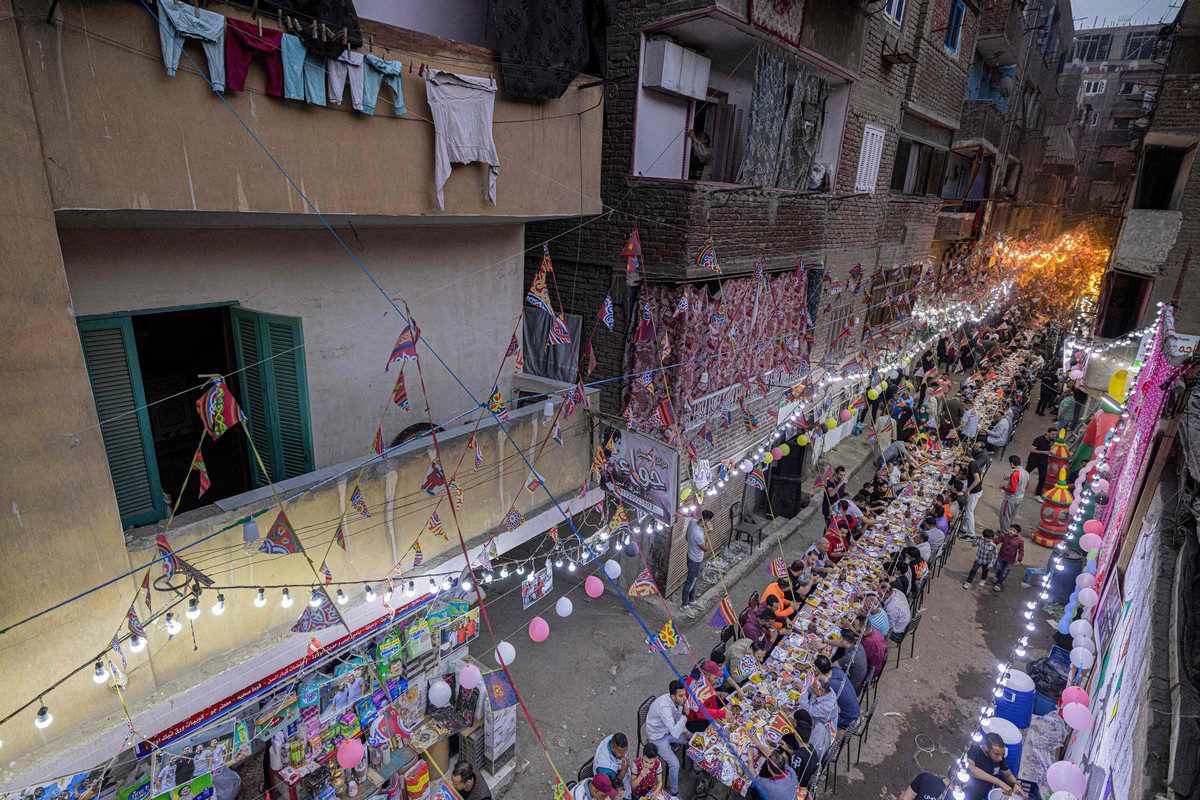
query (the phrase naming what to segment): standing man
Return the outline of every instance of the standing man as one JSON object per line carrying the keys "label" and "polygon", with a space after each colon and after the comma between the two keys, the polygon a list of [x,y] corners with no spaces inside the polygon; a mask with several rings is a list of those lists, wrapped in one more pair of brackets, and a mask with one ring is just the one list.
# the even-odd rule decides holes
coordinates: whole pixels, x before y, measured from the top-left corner
{"label": "standing man", "polygon": [[701,514],[704,524],[695,519],[689,520],[686,531],[687,576],[683,584],[681,600],[684,612],[690,617],[694,617],[697,613],[694,605],[697,583],[701,573],[705,556],[709,549],[706,533],[706,529],[714,514],[710,509],[704,509]]}
{"label": "standing man", "polygon": [[1030,476],[1028,472],[1021,467],[1021,459],[1013,454],[1009,459],[1011,471],[1002,489],[1003,498],[1000,508],[1000,531],[1007,531],[1014,521],[1020,505],[1023,500]]}
{"label": "standing man", "polygon": [[995,562],[995,571],[993,581],[995,591],[1002,591],[1003,584],[1013,566],[1023,560],[1024,552],[1024,545],[1021,536],[1021,526],[1014,523],[1007,530],[1002,532],[997,540],[998,550]]}
{"label": "standing man", "polygon": [[1040,373],[1039,378],[1040,393],[1036,413],[1040,416],[1044,416],[1046,411],[1053,405],[1057,392],[1057,372],[1051,364],[1047,364]]}
{"label": "standing man", "polygon": [[828,528],[835,504],[846,495],[846,467],[840,465],[835,468],[830,478],[825,482],[822,508],[826,524]]}
{"label": "standing man", "polygon": [[979,413],[970,399],[964,399],[963,404],[963,411],[959,430],[964,443],[972,442],[978,438]]}
{"label": "standing man", "polygon": [[684,686],[679,680],[672,680],[669,685],[668,692],[655,699],[649,709],[645,724],[646,737],[658,747],[659,755],[667,769],[667,779],[666,783],[669,793],[674,796],[679,796],[680,762],[671,745],[683,741],[687,720],[683,710],[687,696]]}
{"label": "standing man", "polygon": [[1052,427],[1047,429],[1046,433],[1035,438],[1032,444],[1032,448],[1026,460],[1026,470],[1032,475],[1035,470],[1038,475],[1038,480],[1035,486],[1035,498],[1041,495],[1045,484],[1050,451],[1056,438],[1056,429]]}
{"label": "standing man", "polygon": [[981,444],[977,442],[975,449],[975,456],[969,463],[967,467],[967,500],[963,515],[964,519],[964,526],[972,540],[976,538],[975,510],[982,495],[983,488],[982,483],[984,473],[987,467]]}

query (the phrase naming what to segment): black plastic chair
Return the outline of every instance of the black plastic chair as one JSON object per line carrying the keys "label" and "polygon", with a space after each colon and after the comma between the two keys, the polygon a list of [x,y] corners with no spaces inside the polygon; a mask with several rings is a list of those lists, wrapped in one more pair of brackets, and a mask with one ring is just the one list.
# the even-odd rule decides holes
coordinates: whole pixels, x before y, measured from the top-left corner
{"label": "black plastic chair", "polygon": [[656,698],[656,696],[652,695],[642,702],[637,712],[636,730],[637,730],[638,741],[637,756],[642,753],[644,742],[644,728],[650,707]]}
{"label": "black plastic chair", "polygon": [[872,707],[861,717],[856,722],[856,728],[848,729],[847,734],[846,753],[847,773],[850,769],[850,749],[851,739],[857,738],[858,742],[857,751],[854,763],[856,766],[861,760],[861,752],[863,743],[869,734],[869,728],[876,708]]}
{"label": "black plastic chair", "polygon": [[915,638],[922,616],[920,612],[913,616],[902,638],[897,644],[897,655],[896,668],[898,668],[901,656],[902,646],[906,641],[910,643],[910,658],[914,657],[915,649]]}
{"label": "black plastic chair", "polygon": [[832,776],[832,792],[836,794],[838,767],[841,750],[846,740],[847,736],[843,734],[836,737],[827,752],[822,767],[823,778],[822,785],[822,791],[829,791],[829,783]]}
{"label": "black plastic chair", "polygon": [[580,768],[577,774],[577,782],[581,782],[585,780],[589,780],[594,774],[594,757],[590,757]]}

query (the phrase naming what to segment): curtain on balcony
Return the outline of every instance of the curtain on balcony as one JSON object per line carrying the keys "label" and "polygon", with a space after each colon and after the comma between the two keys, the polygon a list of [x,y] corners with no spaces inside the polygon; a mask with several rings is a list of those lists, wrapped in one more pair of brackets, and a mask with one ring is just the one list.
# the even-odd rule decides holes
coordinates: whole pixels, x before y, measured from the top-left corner
{"label": "curtain on balcony", "polygon": [[606,31],[618,18],[617,0],[490,0],[489,8],[491,25],[499,43],[501,76],[504,91],[512,96],[543,99],[558,98],[581,72],[603,76],[606,68]]}
{"label": "curtain on balcony", "polygon": [[779,171],[774,184],[777,188],[795,189],[799,190],[819,188],[824,179],[826,169],[817,168],[816,158],[820,145],[825,116],[825,104],[830,92],[830,87],[825,81],[801,67],[790,93],[790,99],[781,137],[781,156],[779,160]]}
{"label": "curtain on balcony", "polygon": [[742,159],[738,182],[745,185],[758,186],[774,186],[780,161],[779,148],[787,99],[787,64],[764,46],[758,50],[748,131]]}

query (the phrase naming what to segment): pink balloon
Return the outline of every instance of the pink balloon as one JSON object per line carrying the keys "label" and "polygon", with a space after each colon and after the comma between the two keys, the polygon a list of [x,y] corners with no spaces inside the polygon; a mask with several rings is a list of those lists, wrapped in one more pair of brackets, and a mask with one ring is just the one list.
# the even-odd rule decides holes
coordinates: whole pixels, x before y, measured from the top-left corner
{"label": "pink balloon", "polygon": [[601,596],[604,589],[602,581],[596,576],[592,575],[585,580],[585,591],[590,598],[597,598]]}
{"label": "pink balloon", "polygon": [[770,452],[773,458],[777,460],[783,458],[783,450],[779,447],[774,447]]}
{"label": "pink balloon", "polygon": [[353,738],[349,738],[340,743],[337,749],[337,760],[340,766],[345,769],[352,769],[361,764],[365,754],[365,748],[360,740]]}
{"label": "pink balloon", "polygon": [[1086,707],[1090,707],[1090,699],[1086,690],[1079,686],[1068,686],[1062,693],[1061,698],[1064,705],[1069,704],[1080,704]]}
{"label": "pink balloon", "polygon": [[1062,716],[1067,725],[1074,730],[1086,730],[1090,728],[1092,724],[1092,713],[1088,707],[1078,702],[1071,702],[1063,706],[1062,712]]}
{"label": "pink balloon", "polygon": [[1096,481],[1095,486],[1096,491],[1101,493],[1109,491],[1110,485],[1109,480],[1102,478]]}
{"label": "pink balloon", "polygon": [[1066,791],[1074,794],[1078,797],[1083,796],[1082,792],[1076,794],[1075,789],[1079,789],[1080,783],[1086,790],[1086,777],[1078,766],[1072,762],[1063,760],[1052,763],[1048,768],[1046,773],[1047,785],[1054,791]]}
{"label": "pink balloon", "polygon": [[1103,544],[1103,539],[1095,533],[1085,533],[1079,540],[1080,546],[1085,552],[1098,548]]}
{"label": "pink balloon", "polygon": [[840,413],[840,417],[842,421],[846,421],[850,420],[853,415],[849,409],[843,409]]}
{"label": "pink balloon", "polygon": [[468,691],[475,688],[480,685],[482,676],[481,672],[478,667],[473,664],[465,664],[460,671],[458,675],[458,681],[460,688]]}
{"label": "pink balloon", "polygon": [[1083,371],[1079,369],[1072,369],[1069,373],[1069,377],[1073,379],[1077,380],[1083,376]]}
{"label": "pink balloon", "polygon": [[540,616],[535,616],[530,622],[528,630],[530,638],[535,642],[539,643],[543,642],[548,638],[550,630],[549,626],[546,620]]}
{"label": "pink balloon", "polygon": [[1104,528],[1102,523],[1099,520],[1094,519],[1086,521],[1083,525],[1083,532],[1094,534],[1099,536],[1103,534]]}

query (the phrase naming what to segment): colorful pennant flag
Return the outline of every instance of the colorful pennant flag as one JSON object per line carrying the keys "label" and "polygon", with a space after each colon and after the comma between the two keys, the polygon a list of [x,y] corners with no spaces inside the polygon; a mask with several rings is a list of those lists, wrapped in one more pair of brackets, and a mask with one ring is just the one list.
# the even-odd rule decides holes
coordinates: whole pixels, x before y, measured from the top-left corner
{"label": "colorful pennant flag", "polygon": [[421,332],[410,320],[399,335],[385,368],[385,373],[392,363],[412,361],[417,361],[417,355],[416,345]]}
{"label": "colorful pennant flag", "polygon": [[127,612],[127,626],[130,634],[146,639],[146,634],[144,626],[140,621],[132,603]]}
{"label": "colorful pennant flag", "polygon": [[539,309],[554,317],[554,313],[551,302],[547,289],[547,273],[552,270],[547,244],[543,243],[543,259],[527,293],[525,303]]}
{"label": "colorful pennant flag", "polygon": [[656,409],[656,414],[658,422],[665,427],[673,427],[676,420],[669,398],[664,397],[659,402]]}
{"label": "colorful pennant flag", "polygon": [[584,399],[584,394],[580,387],[576,385],[567,390],[562,393],[563,402],[562,411],[562,419],[568,419],[576,407],[580,405]]}
{"label": "colorful pennant flag", "polygon": [[414,541],[412,548],[414,554],[414,558],[412,566],[414,569],[418,567],[423,563],[424,557],[423,550],[420,545],[419,536]]}
{"label": "colorful pennant flag", "polygon": [[769,287],[761,259],[755,262],[753,275],[756,282],[759,284],[763,291],[769,291]]}
{"label": "colorful pennant flag", "polygon": [[757,466],[747,475],[746,484],[750,487],[762,491],[766,491],[766,481],[764,473],[761,466]]}
{"label": "colorful pennant flag", "polygon": [[456,482],[452,480],[446,485],[447,493],[450,497],[454,510],[461,510],[463,503],[463,491]]}
{"label": "colorful pennant flag", "polygon": [[677,317],[691,306],[686,291],[681,296],[671,317]]}
{"label": "colorful pennant flag", "polygon": [[724,628],[735,623],[738,620],[729,597],[725,595],[715,610],[709,622],[709,626],[715,628]]}
{"label": "colorful pennant flag", "polygon": [[201,451],[198,448],[195,453],[191,468],[198,472],[198,484],[199,488],[198,497],[202,496],[211,486],[211,482],[208,473]]}
{"label": "colorful pennant flag", "polygon": [[445,480],[443,472],[438,461],[435,460],[431,462],[423,481],[421,489],[431,496],[436,496],[438,490],[445,486]]}
{"label": "colorful pennant flag", "polygon": [[715,251],[715,246],[710,238],[697,254],[695,261],[696,266],[702,268],[706,268],[721,275],[721,269],[718,263]]}
{"label": "colorful pennant flag", "polygon": [[649,648],[649,652],[661,652],[664,650],[671,650],[678,644],[679,638],[675,629],[673,620],[668,620],[656,635],[647,641]]}
{"label": "colorful pennant flag", "polygon": [[589,341],[585,349],[584,356],[585,368],[585,376],[591,376],[594,372],[597,366],[597,360],[593,348],[593,342]]}
{"label": "colorful pennant flag", "polygon": [[631,528],[627,512],[622,503],[618,505],[609,522],[609,531],[611,536],[616,537],[631,533]]}
{"label": "colorful pennant flag", "polygon": [[627,280],[633,278],[636,274],[641,265],[642,259],[642,251],[639,234],[636,226],[631,232],[623,249],[619,255],[626,258],[626,264]]}
{"label": "colorful pennant flag", "polygon": [[564,318],[561,316],[555,316],[550,329],[548,337],[548,345],[571,345],[571,340],[569,331]]}
{"label": "colorful pennant flag", "polygon": [[410,411],[410,405],[405,386],[403,368],[401,367],[394,386],[392,394],[392,400],[401,410]]}
{"label": "colorful pennant flag", "polygon": [[333,577],[331,571],[327,564],[327,562],[323,561],[319,571],[323,579],[324,586],[328,586],[332,583]]}
{"label": "colorful pennant flag", "polygon": [[559,423],[555,422],[551,436],[552,440],[560,446],[564,446],[564,441]]}
{"label": "colorful pennant flag", "polygon": [[444,541],[448,541],[448,537],[445,532],[444,527],[439,515],[435,510],[430,516],[427,522],[426,530]]}
{"label": "colorful pennant flag", "polygon": [[359,485],[356,485],[354,490],[351,495],[351,505],[364,517],[370,517],[370,513],[366,504],[364,496]]}
{"label": "colorful pennant flag", "polygon": [[660,594],[649,570],[643,569],[634,580],[628,592],[629,596],[640,597],[645,597]]}
{"label": "colorful pennant flag", "polygon": [[[332,608],[332,604],[326,602],[315,608],[306,603],[303,611],[296,623],[292,627],[293,632],[315,632],[341,624],[336,610]],[[314,636],[312,642],[316,642],[316,648],[320,650],[321,644]]]}
{"label": "colorful pennant flag", "polygon": [[542,481],[536,471],[531,470],[525,484],[525,489],[531,493],[535,493],[542,485]]}
{"label": "colorful pennant flag", "polygon": [[246,420],[235,399],[222,378],[216,376],[208,388],[197,401],[196,405],[205,430],[212,439],[216,439],[230,428]]}
{"label": "colorful pennant flag", "polygon": [[373,440],[373,452],[377,455],[382,456],[384,451],[382,430],[381,424],[377,429],[377,430]]}
{"label": "colorful pennant flag", "polygon": [[767,570],[770,575],[776,579],[784,577],[787,573],[783,555],[779,555],[772,561]]}
{"label": "colorful pennant flag", "polygon": [[179,568],[179,561],[173,550],[170,546],[164,534],[157,535],[155,540],[160,559],[163,566],[164,575],[168,581],[174,576]]}
{"label": "colorful pennant flag", "polygon": [[643,302],[641,315],[635,341],[640,342],[654,342],[656,338],[655,328],[653,322],[651,309],[648,302]]}
{"label": "colorful pennant flag", "polygon": [[491,394],[487,406],[488,411],[496,416],[502,422],[508,421],[508,416],[505,403],[498,386],[494,386],[493,392]]}
{"label": "colorful pennant flag", "polygon": [[613,330],[615,322],[615,316],[613,302],[610,294],[607,294],[604,300],[598,316],[601,322],[607,327],[610,332]]}
{"label": "colorful pennant flag", "polygon": [[338,528],[335,533],[335,541],[344,552],[346,549],[346,545],[344,527],[344,520],[339,522]]}
{"label": "colorful pennant flag", "polygon": [[508,511],[505,520],[505,526],[508,531],[512,531],[525,522],[525,518],[514,507]]}
{"label": "colorful pennant flag", "polygon": [[474,462],[473,471],[477,471],[484,462],[481,447],[477,441],[476,436],[473,432],[467,444],[468,449],[474,452]]}
{"label": "colorful pennant flag", "polygon": [[268,554],[274,555],[293,554],[299,552],[299,544],[294,530],[286,515],[285,511],[281,509],[277,517],[260,546],[259,551]]}
{"label": "colorful pennant flag", "polygon": [[672,347],[670,342],[668,333],[665,330],[660,342],[660,358],[663,362],[669,357],[672,351]]}

